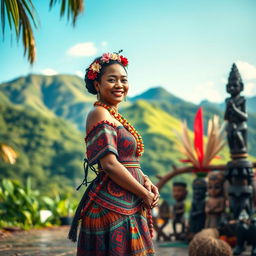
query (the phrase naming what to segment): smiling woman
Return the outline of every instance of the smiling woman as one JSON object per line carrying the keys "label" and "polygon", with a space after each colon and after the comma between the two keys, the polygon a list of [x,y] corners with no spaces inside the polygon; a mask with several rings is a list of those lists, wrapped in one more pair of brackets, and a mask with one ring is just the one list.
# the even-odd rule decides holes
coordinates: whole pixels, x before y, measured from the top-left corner
{"label": "smiling woman", "polygon": [[[100,255],[109,256],[120,255],[148,256],[155,255],[151,238],[153,225],[150,210],[158,204],[159,198],[158,190],[140,168],[139,158],[144,150],[142,138],[132,125],[118,113],[118,104],[124,100],[129,88],[127,70],[128,60],[118,53],[106,53],[94,60],[86,71],[85,80],[88,91],[97,96],[98,100],[88,115],[86,125],[86,136],[85,140],[87,148],[87,165],[85,169],[86,176],[89,168],[94,170],[93,165],[98,164],[97,176],[87,189],[77,209],[69,234],[69,238],[76,242],[76,231],[79,219],[82,219],[77,251],[78,256]],[[88,184],[85,176],[83,184]]]}

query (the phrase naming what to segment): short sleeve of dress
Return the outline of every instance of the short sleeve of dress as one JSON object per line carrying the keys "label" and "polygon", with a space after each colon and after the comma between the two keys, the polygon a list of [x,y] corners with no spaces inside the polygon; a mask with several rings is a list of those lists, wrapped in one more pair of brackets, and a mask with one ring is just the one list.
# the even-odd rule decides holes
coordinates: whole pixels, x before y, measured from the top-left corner
{"label": "short sleeve of dress", "polygon": [[104,121],[99,123],[95,126],[93,128],[88,134],[85,139],[87,150],[86,152],[88,161],[90,165],[93,165],[97,163],[103,157],[108,153],[111,152],[115,154],[118,158],[117,141],[117,137],[116,126],[108,121]]}

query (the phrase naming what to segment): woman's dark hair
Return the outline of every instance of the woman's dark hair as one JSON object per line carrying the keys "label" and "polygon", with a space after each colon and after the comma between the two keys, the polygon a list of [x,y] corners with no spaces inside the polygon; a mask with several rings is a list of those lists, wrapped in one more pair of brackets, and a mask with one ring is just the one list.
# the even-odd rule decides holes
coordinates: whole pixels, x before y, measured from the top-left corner
{"label": "woman's dark hair", "polygon": [[88,78],[88,72],[91,65],[86,69],[85,77],[84,79],[86,87],[89,93],[90,93],[96,96],[97,92],[94,86],[94,81],[100,81],[103,74],[104,74],[107,67],[114,64],[118,64],[122,66],[125,70],[127,73],[126,69],[119,61],[115,60],[111,60],[107,63],[105,62],[103,63],[100,61],[101,57],[101,56],[97,58],[91,63],[93,63],[98,60],[101,66],[100,72],[98,73],[97,78],[93,80]]}

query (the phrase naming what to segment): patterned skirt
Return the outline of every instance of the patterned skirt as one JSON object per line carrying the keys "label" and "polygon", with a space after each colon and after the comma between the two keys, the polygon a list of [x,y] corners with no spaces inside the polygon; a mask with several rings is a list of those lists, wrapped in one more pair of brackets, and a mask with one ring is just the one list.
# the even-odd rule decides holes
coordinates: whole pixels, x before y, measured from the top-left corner
{"label": "patterned skirt", "polygon": [[146,216],[146,211],[142,210],[132,215],[124,215],[114,212],[102,207],[94,201],[85,213],[84,213],[78,241],[77,256],[154,256],[154,250],[148,227]]}

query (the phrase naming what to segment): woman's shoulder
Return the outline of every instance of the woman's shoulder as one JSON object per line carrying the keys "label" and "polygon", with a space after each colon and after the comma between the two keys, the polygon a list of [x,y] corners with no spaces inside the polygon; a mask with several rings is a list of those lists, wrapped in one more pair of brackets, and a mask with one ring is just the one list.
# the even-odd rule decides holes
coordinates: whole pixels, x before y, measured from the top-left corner
{"label": "woman's shoulder", "polygon": [[96,107],[92,109],[88,114],[86,122],[86,132],[87,134],[91,132],[90,131],[98,125],[103,124],[108,124],[113,126],[114,127],[115,127],[115,123],[113,122],[113,118],[110,114],[109,111],[102,107]]}

